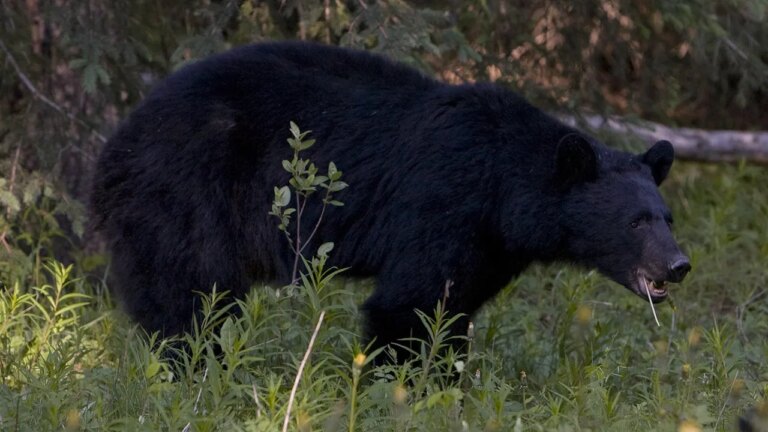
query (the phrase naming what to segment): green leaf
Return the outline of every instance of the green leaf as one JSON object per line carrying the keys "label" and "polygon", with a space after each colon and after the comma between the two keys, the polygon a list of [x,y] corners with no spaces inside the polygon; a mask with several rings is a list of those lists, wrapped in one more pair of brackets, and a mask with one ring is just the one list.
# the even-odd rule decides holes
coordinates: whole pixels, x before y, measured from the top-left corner
{"label": "green leaf", "polygon": [[97,71],[99,78],[99,79],[104,85],[108,85],[112,82],[107,71],[100,65],[96,65]]}
{"label": "green leaf", "polygon": [[334,248],[334,243],[332,242],[326,242],[319,246],[317,250],[317,255],[322,257],[326,257],[330,251]]}
{"label": "green leaf", "polygon": [[83,87],[88,93],[92,93],[96,91],[98,81],[106,85],[110,84],[110,79],[106,70],[100,65],[96,63],[92,63],[85,66],[83,70]]}
{"label": "green leaf", "polygon": [[336,200],[331,200],[327,202],[329,203],[328,204],[339,207],[344,206],[344,203]]}
{"label": "green leaf", "polygon": [[281,189],[281,199],[280,203],[282,206],[286,206],[290,203],[291,197],[291,191],[289,187],[284,185]]}
{"label": "green leaf", "polygon": [[339,182],[334,182],[330,184],[329,188],[331,192],[337,192],[342,190],[348,187],[348,184],[342,181],[337,181]]}
{"label": "green leaf", "polygon": [[81,218],[77,218],[73,220],[72,220],[71,224],[72,230],[77,237],[82,239],[84,235],[85,228],[83,220]]}
{"label": "green leaf", "polygon": [[293,167],[290,161],[286,160],[283,160],[282,162],[282,166],[284,170],[290,173],[294,172],[293,171]]}
{"label": "green leaf", "polygon": [[90,302],[79,302],[77,303],[73,303],[66,306],[62,307],[56,311],[55,315],[60,316],[58,315],[63,315],[70,311],[74,311],[74,310],[82,308],[90,304]]}
{"label": "green leaf", "polygon": [[283,207],[287,206],[290,202],[291,196],[291,192],[289,186],[284,186],[280,188],[274,187],[275,200],[275,204],[279,207]]}
{"label": "green leaf", "polygon": [[299,150],[305,150],[311,147],[315,144],[316,140],[314,139],[308,139],[310,140],[303,141],[300,147],[299,146]]}
{"label": "green leaf", "polygon": [[457,401],[462,399],[463,393],[458,389],[453,388],[449,390],[437,392],[429,397],[427,403],[427,408],[431,408],[438,404],[444,406],[449,406]]}
{"label": "green leaf", "polygon": [[231,317],[228,317],[222,325],[220,331],[220,337],[219,341],[222,348],[225,352],[232,351],[235,341],[237,332],[234,322]]}
{"label": "green leaf", "polygon": [[302,177],[295,177],[291,180],[294,180],[296,184],[295,184],[294,188],[298,191],[303,191],[305,188],[305,179]]}
{"label": "green leaf", "polygon": [[96,89],[97,72],[93,65],[87,65],[83,70],[82,82],[83,87],[87,93],[93,93]]}
{"label": "green leaf", "polygon": [[160,371],[161,365],[157,360],[153,359],[152,359],[147,367],[145,371],[145,376],[148,380],[149,379],[153,377]]}
{"label": "green leaf", "polygon": [[88,60],[85,58],[79,58],[77,59],[72,60],[69,62],[69,66],[73,69],[78,69],[82,68],[86,65],[88,64]]}
{"label": "green leaf", "polygon": [[26,205],[33,204],[37,200],[41,193],[41,189],[39,180],[33,177],[24,187],[22,198],[22,203]]}
{"label": "green leaf", "polygon": [[17,213],[21,209],[20,204],[16,196],[9,191],[2,190],[4,191],[0,191],[0,203],[2,204],[13,214]]}

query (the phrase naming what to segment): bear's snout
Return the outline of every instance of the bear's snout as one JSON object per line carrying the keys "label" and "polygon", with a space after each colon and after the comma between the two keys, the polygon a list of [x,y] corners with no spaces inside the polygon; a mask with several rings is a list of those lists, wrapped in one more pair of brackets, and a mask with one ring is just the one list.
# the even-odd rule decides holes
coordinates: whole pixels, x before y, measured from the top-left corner
{"label": "bear's snout", "polygon": [[682,281],[692,268],[689,259],[685,256],[681,256],[671,262],[668,271],[669,274],[668,281],[678,283]]}

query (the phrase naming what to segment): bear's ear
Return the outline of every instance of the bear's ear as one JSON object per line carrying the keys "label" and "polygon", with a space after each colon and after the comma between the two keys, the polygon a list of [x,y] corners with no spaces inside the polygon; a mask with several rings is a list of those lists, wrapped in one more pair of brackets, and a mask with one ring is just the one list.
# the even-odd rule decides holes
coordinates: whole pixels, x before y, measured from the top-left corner
{"label": "bear's ear", "polygon": [[674,149],[672,145],[669,141],[663,140],[656,143],[645,153],[641,157],[641,162],[649,166],[653,177],[656,184],[659,185],[664,181],[668,174],[674,159]]}
{"label": "bear's ear", "polygon": [[556,152],[556,179],[561,186],[567,187],[576,184],[595,180],[598,175],[598,165],[597,156],[593,147],[584,137],[576,133],[572,133],[562,138],[558,144]]}

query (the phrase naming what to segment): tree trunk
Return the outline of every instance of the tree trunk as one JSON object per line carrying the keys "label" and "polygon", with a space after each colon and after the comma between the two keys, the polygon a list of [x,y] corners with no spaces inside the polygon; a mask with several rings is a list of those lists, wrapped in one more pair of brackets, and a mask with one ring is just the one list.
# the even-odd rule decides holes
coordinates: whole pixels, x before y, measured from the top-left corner
{"label": "tree trunk", "polygon": [[590,129],[607,131],[615,133],[635,135],[650,145],[660,140],[669,140],[675,148],[676,159],[710,162],[737,162],[743,160],[754,164],[768,165],[768,132],[762,131],[707,130],[688,128],[675,128],[648,121],[632,121],[615,116],[607,117],[592,115],[582,117],[558,116],[562,121],[572,126],[585,126]]}

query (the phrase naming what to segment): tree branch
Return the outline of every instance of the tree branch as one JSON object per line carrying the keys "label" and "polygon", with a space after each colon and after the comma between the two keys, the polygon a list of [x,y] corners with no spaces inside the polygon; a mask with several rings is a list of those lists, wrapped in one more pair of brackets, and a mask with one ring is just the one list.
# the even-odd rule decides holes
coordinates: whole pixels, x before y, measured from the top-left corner
{"label": "tree branch", "polygon": [[638,137],[650,145],[660,140],[669,140],[673,145],[678,159],[708,162],[738,162],[742,160],[752,163],[763,165],[768,165],[768,131],[751,131],[709,130],[689,128],[676,128],[649,121],[632,121],[615,116],[606,117],[595,115],[590,115],[579,117],[562,115],[557,117],[563,122],[572,126],[585,126],[590,129],[607,131],[622,134],[632,134]]}
{"label": "tree branch", "polygon": [[6,46],[2,40],[0,40],[0,48],[6,55],[9,62],[14,69],[17,75],[26,88],[32,93],[34,97],[38,99],[56,111],[65,116],[72,121],[90,130],[102,143],[106,143],[107,141],[106,137],[97,132],[94,127],[63,108],[40,92],[36,87],[21,69],[10,51]]}

